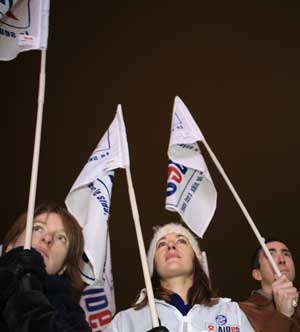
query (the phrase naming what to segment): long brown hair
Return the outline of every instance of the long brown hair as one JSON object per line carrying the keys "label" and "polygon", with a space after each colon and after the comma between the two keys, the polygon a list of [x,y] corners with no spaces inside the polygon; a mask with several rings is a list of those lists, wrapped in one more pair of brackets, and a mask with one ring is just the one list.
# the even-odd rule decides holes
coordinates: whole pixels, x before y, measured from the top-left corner
{"label": "long brown hair", "polygon": [[[216,292],[212,287],[209,279],[207,275],[204,271],[195,255],[194,256],[194,264],[193,283],[188,292],[188,303],[192,305],[197,304],[204,304],[208,306],[211,306],[217,303],[219,301],[215,298]],[[174,293],[171,291],[162,287],[160,281],[160,277],[156,270],[155,266],[154,264],[154,268],[152,278],[151,278],[153,290],[155,298],[164,300],[169,303],[171,302],[171,297]],[[133,306],[137,311],[147,305],[148,301],[147,295],[145,295],[144,299],[140,302],[134,304]]]}
{"label": "long brown hair", "polygon": [[[84,286],[80,274],[80,267],[82,258],[84,242],[81,228],[74,217],[62,206],[50,203],[48,204],[42,204],[35,209],[34,218],[43,213],[54,213],[60,216],[61,219],[68,238],[69,244],[68,251],[64,263],[66,267],[64,274],[71,282],[73,295],[74,300],[79,301],[82,290]],[[3,251],[5,252],[9,244],[13,244],[25,229],[26,225],[27,213],[23,212],[17,219],[6,235],[3,242]]]}

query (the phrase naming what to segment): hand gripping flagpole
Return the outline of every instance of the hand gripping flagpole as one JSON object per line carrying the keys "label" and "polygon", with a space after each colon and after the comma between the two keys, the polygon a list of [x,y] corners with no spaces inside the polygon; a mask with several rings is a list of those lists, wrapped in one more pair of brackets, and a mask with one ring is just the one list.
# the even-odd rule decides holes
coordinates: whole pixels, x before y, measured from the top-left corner
{"label": "hand gripping flagpole", "polygon": [[126,166],[125,169],[127,178],[129,195],[131,206],[135,227],[136,231],[138,244],[143,272],[148,300],[152,321],[153,327],[159,327],[159,322],[154,300],[154,296],[153,291],[147,260],[143,238],[141,228],[139,215],[136,200],[134,189],[133,187],[131,174],[129,166]]}
{"label": "hand gripping flagpole", "polygon": [[40,146],[42,126],[43,111],[45,91],[46,71],[46,49],[41,50],[41,62],[39,83],[38,106],[37,115],[35,135],[34,148],[32,165],[30,186],[28,206],[27,211],[27,215],[25,236],[25,240],[24,249],[31,249],[32,229],[35,204],[37,181],[38,170],[39,160]]}
{"label": "hand gripping flagpole", "polygon": [[[265,243],[265,239],[262,237],[247,210],[245,206],[237,193],[228,177],[225,172],[223,168],[215,155],[209,146],[205,139],[202,140],[202,141],[209,154],[225,181],[242,211],[254,233],[256,236],[273,269],[275,273],[278,278],[282,275],[271,254],[268,248]],[[296,300],[293,300],[293,306],[296,306],[297,304]]]}

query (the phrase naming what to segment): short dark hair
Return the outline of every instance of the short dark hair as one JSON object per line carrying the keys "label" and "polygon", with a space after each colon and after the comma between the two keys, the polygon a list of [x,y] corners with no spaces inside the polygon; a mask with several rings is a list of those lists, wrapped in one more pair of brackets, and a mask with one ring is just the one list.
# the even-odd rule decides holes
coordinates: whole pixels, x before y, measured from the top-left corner
{"label": "short dark hair", "polygon": [[[262,246],[260,246],[255,249],[257,250],[255,250],[251,260],[251,270],[258,269],[260,268],[259,257],[259,255],[262,249]],[[270,238],[270,239],[265,240],[265,244],[272,242],[278,242],[282,243],[286,245],[287,244],[283,241],[279,239],[274,238]]]}

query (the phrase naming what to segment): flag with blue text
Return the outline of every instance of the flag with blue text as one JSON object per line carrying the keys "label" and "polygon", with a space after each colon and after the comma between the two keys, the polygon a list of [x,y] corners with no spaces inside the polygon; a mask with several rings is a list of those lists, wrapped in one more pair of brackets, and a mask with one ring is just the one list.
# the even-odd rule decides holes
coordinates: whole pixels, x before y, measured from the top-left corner
{"label": "flag with blue text", "polygon": [[41,50],[47,48],[49,14],[50,0],[0,0],[0,60],[12,60],[21,52],[32,50]]}
{"label": "flag with blue text", "polygon": [[[110,243],[108,238],[107,244],[105,264],[104,265],[102,281],[96,280],[91,284],[86,287],[83,291],[81,299],[80,304],[86,314],[86,318],[89,323],[91,327],[93,332],[101,332],[105,326],[109,324],[116,310],[112,273],[110,250]],[[83,280],[87,282],[86,277],[94,275],[88,270],[89,265],[86,264],[84,274]],[[89,277],[89,281],[91,280]]]}
{"label": "flag with blue text", "polygon": [[110,210],[113,180],[114,176],[114,169],[129,166],[129,156],[126,132],[121,107],[119,104],[114,120],[102,138],[75,182],[65,200],[67,208],[75,217],[83,229],[83,233],[85,242],[85,262],[82,272],[82,277],[84,281],[90,285],[84,291],[81,302],[91,326],[94,326],[93,331],[97,331],[109,322],[115,312],[115,303],[113,291],[113,281],[111,267],[109,234],[108,231],[108,221]]}
{"label": "flag with blue text", "polygon": [[217,193],[204,160],[197,142],[204,140],[202,133],[185,105],[179,97],[175,97],[172,118],[171,132],[168,153],[169,161],[166,200],[166,209],[172,211],[178,212],[183,220],[193,232],[202,237],[208,226],[214,214],[216,206]]}

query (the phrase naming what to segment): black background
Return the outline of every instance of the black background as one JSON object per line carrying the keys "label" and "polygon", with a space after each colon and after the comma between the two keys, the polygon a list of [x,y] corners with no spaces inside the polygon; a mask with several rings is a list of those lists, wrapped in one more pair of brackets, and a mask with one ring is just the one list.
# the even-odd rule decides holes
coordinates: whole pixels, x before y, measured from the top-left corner
{"label": "black background", "polygon": [[[139,1],[89,2],[52,1],[47,59],[47,78],[37,197],[37,203],[48,201],[62,202],[88,158],[114,117],[117,105],[122,104],[129,144],[132,173],[145,241],[148,246],[153,226],[178,219],[178,215],[164,210],[167,169],[167,153],[174,96],[179,95],[187,105],[245,204],[263,236],[283,238],[294,251],[295,261],[299,260],[298,226],[299,220],[299,127],[300,33],[300,10],[298,2],[275,1]],[[0,92],[1,100],[1,237],[18,214],[27,208],[37,104],[40,52],[30,51],[19,55],[14,61],[0,62],[1,84]],[[240,299],[245,297],[255,285],[251,280],[249,269],[249,259],[258,242],[216,168],[202,147],[212,177],[218,192],[218,207],[212,222],[200,243],[207,252],[215,283],[222,295]],[[129,306],[143,282],[124,169],[118,170],[114,180],[110,225],[112,260],[118,310]]]}

